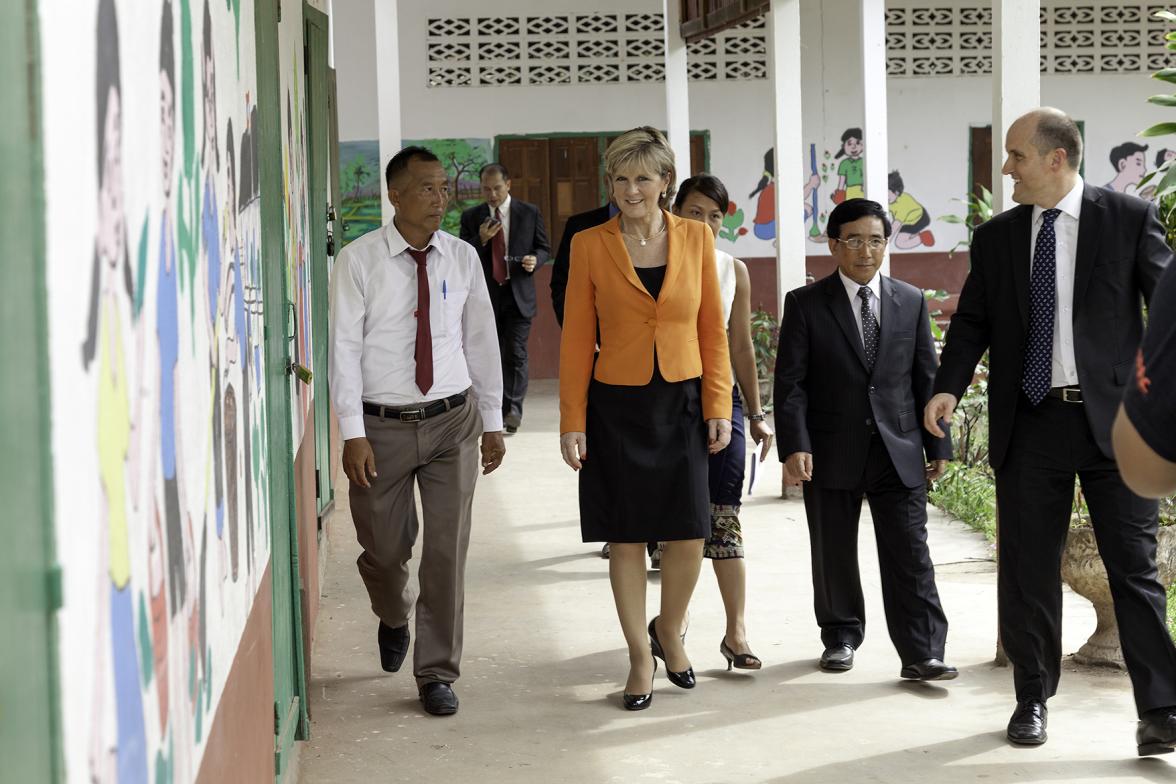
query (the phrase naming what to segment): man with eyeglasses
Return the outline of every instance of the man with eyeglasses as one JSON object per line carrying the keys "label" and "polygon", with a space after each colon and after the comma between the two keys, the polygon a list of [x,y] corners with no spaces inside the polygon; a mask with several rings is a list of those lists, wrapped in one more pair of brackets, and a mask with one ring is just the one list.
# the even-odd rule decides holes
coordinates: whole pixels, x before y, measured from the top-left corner
{"label": "man with eyeglasses", "polygon": [[920,415],[931,394],[937,361],[925,300],[920,289],[878,273],[892,232],[886,209],[874,201],[852,198],[835,207],[827,222],[829,248],[839,267],[831,276],[786,295],[775,373],[775,417],[779,453],[788,483],[802,483],[810,538],[815,613],[824,647],[819,666],[826,672],[848,671],[864,639],[865,611],[857,557],[858,525],[863,495],[869,504],[877,541],[884,607],[890,636],[901,659],[900,678],[912,680],[949,680],[959,672],[944,662],[947,622],[938,595],[926,531],[926,484],[941,474],[951,456],[950,437],[935,438],[920,427]]}

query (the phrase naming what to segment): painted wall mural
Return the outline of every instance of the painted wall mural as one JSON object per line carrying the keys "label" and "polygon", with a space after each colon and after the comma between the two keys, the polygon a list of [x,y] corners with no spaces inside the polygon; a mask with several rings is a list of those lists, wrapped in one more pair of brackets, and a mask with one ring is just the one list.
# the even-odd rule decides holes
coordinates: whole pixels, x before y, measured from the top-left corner
{"label": "painted wall mural", "polygon": [[[51,359],[59,552],[65,578],[65,605],[60,615],[61,673],[67,778],[72,782],[188,782],[199,769],[211,722],[269,556],[259,222],[252,0],[86,0],[44,27],[46,164],[48,215],[70,215],[70,231],[49,232],[48,264],[53,350]],[[79,79],[76,64],[86,54],[95,67],[93,80]]]}
{"label": "painted wall mural", "polygon": [[382,225],[381,202],[383,195],[383,174],[380,168],[379,143],[375,140],[340,142],[339,149],[340,188],[342,201],[340,217],[344,224],[343,245]]}

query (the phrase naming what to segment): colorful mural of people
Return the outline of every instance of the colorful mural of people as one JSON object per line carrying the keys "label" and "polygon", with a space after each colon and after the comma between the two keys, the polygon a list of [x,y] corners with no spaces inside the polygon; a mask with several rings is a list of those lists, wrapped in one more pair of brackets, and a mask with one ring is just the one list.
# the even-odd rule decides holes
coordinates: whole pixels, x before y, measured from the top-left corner
{"label": "colorful mural of people", "polygon": [[906,192],[904,183],[900,173],[895,169],[888,174],[888,197],[890,213],[893,219],[892,228],[893,243],[896,249],[907,250],[923,245],[930,247],[934,245],[935,237],[930,229],[931,217],[924,207],[910,194]]}
{"label": "colorful mural of people", "polygon": [[[61,623],[63,650],[89,650],[89,657],[66,656],[62,676],[78,688],[63,689],[66,765],[81,778],[104,782],[187,782],[195,779],[217,703],[269,557],[260,282],[260,206],[257,183],[255,80],[233,66],[254,61],[253,34],[237,36],[238,19],[253,19],[252,0],[231,4],[206,0],[86,0],[89,10],[61,23],[94,42],[94,81],[46,80],[44,101],[60,106],[92,106],[94,138],[48,148],[55,159],[96,161],[93,255],[85,276],[84,310],[76,315],[78,351],[52,358],[54,395],[67,395],[71,408],[93,409],[87,448],[55,455],[55,470],[71,477],[68,496],[98,499],[80,526],[77,509],[59,527],[59,553],[70,581]],[[148,9],[158,25],[158,68],[125,68],[127,17],[140,27]],[[49,254],[49,279],[67,281],[77,275],[76,257]],[[125,119],[159,118],[146,133]],[[58,498],[63,511],[78,502]]]}

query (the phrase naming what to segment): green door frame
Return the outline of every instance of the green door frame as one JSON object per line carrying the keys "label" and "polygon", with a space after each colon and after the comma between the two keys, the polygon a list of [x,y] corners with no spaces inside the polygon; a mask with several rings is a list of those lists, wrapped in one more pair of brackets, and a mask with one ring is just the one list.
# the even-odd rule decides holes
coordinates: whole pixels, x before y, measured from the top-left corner
{"label": "green door frame", "polygon": [[327,213],[328,167],[331,153],[328,136],[329,111],[327,69],[328,33],[328,16],[303,2],[305,49],[307,143],[308,157],[309,244],[311,269],[311,311],[314,328],[312,334],[313,380],[315,435],[317,513],[322,516],[333,500],[333,489],[331,484],[330,411],[327,367],[328,361],[328,294]]}
{"label": "green door frame", "polygon": [[287,298],[282,180],[283,167],[279,41],[280,0],[259,0],[255,3],[261,228],[262,288],[266,390],[266,446],[270,500],[273,656],[275,699],[275,770],[278,781],[284,777],[295,740],[307,738],[308,730],[298,560],[297,520],[295,513],[291,393],[291,342],[295,325],[293,305]]}
{"label": "green door frame", "polygon": [[0,226],[8,260],[4,267],[4,284],[0,298],[0,394],[0,490],[7,506],[0,525],[0,629],[0,753],[6,781],[63,782],[64,768],[61,736],[58,649],[55,613],[61,606],[60,570],[54,562],[54,519],[51,451],[50,388],[45,246],[38,18],[34,1],[11,3],[0,31],[0,102],[8,110],[0,114]]}

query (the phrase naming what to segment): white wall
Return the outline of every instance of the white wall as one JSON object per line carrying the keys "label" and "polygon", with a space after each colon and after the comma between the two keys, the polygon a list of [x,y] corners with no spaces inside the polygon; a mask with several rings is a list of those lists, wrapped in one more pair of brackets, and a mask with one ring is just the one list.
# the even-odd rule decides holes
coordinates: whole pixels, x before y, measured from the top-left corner
{"label": "white wall", "polygon": [[[430,17],[487,15],[487,6],[462,0],[399,4],[403,138],[489,138],[499,134],[611,131],[646,124],[665,127],[663,84],[580,85],[429,88],[427,82],[426,22]],[[900,171],[907,189],[930,213],[934,244],[912,250],[946,252],[965,236],[962,227],[939,221],[939,216],[961,212],[969,184],[969,128],[991,123],[990,77],[888,78],[889,167]],[[831,168],[818,190],[819,212],[831,210],[841,132],[863,124],[857,3],[852,0],[808,0],[802,6],[803,146],[798,152],[809,172],[809,144],[816,144],[817,159]],[[764,154],[771,144],[770,87],[766,81],[690,82],[691,128],[711,131],[711,170],[726,182],[734,203],[744,210],[746,234],[721,246],[742,256],[774,256],[773,241],[755,238],[752,221],[757,203],[747,197],[761,177]],[[1089,181],[1102,186],[1115,176],[1107,156],[1111,147],[1134,138],[1138,130],[1171,115],[1143,101],[1163,87],[1141,74],[1085,76],[1046,76],[1042,78],[1043,103],[1056,105],[1085,122]],[[342,140],[377,138],[374,110],[343,99],[342,84],[350,81],[349,94],[370,96],[374,89],[374,57],[361,62],[365,2],[350,9],[352,30],[344,30],[345,16],[341,14],[336,40],[337,50],[353,41],[353,59],[339,62]],[[608,0],[590,5],[592,11],[658,12],[662,4],[653,0]],[[492,7],[495,15],[534,15],[534,6],[524,0],[505,0]],[[590,9],[582,0],[552,0],[543,11],[552,14]],[[810,253],[827,253],[822,237],[809,244]],[[1157,145],[1146,154],[1152,169]],[[998,155],[1003,142],[993,144]]]}

